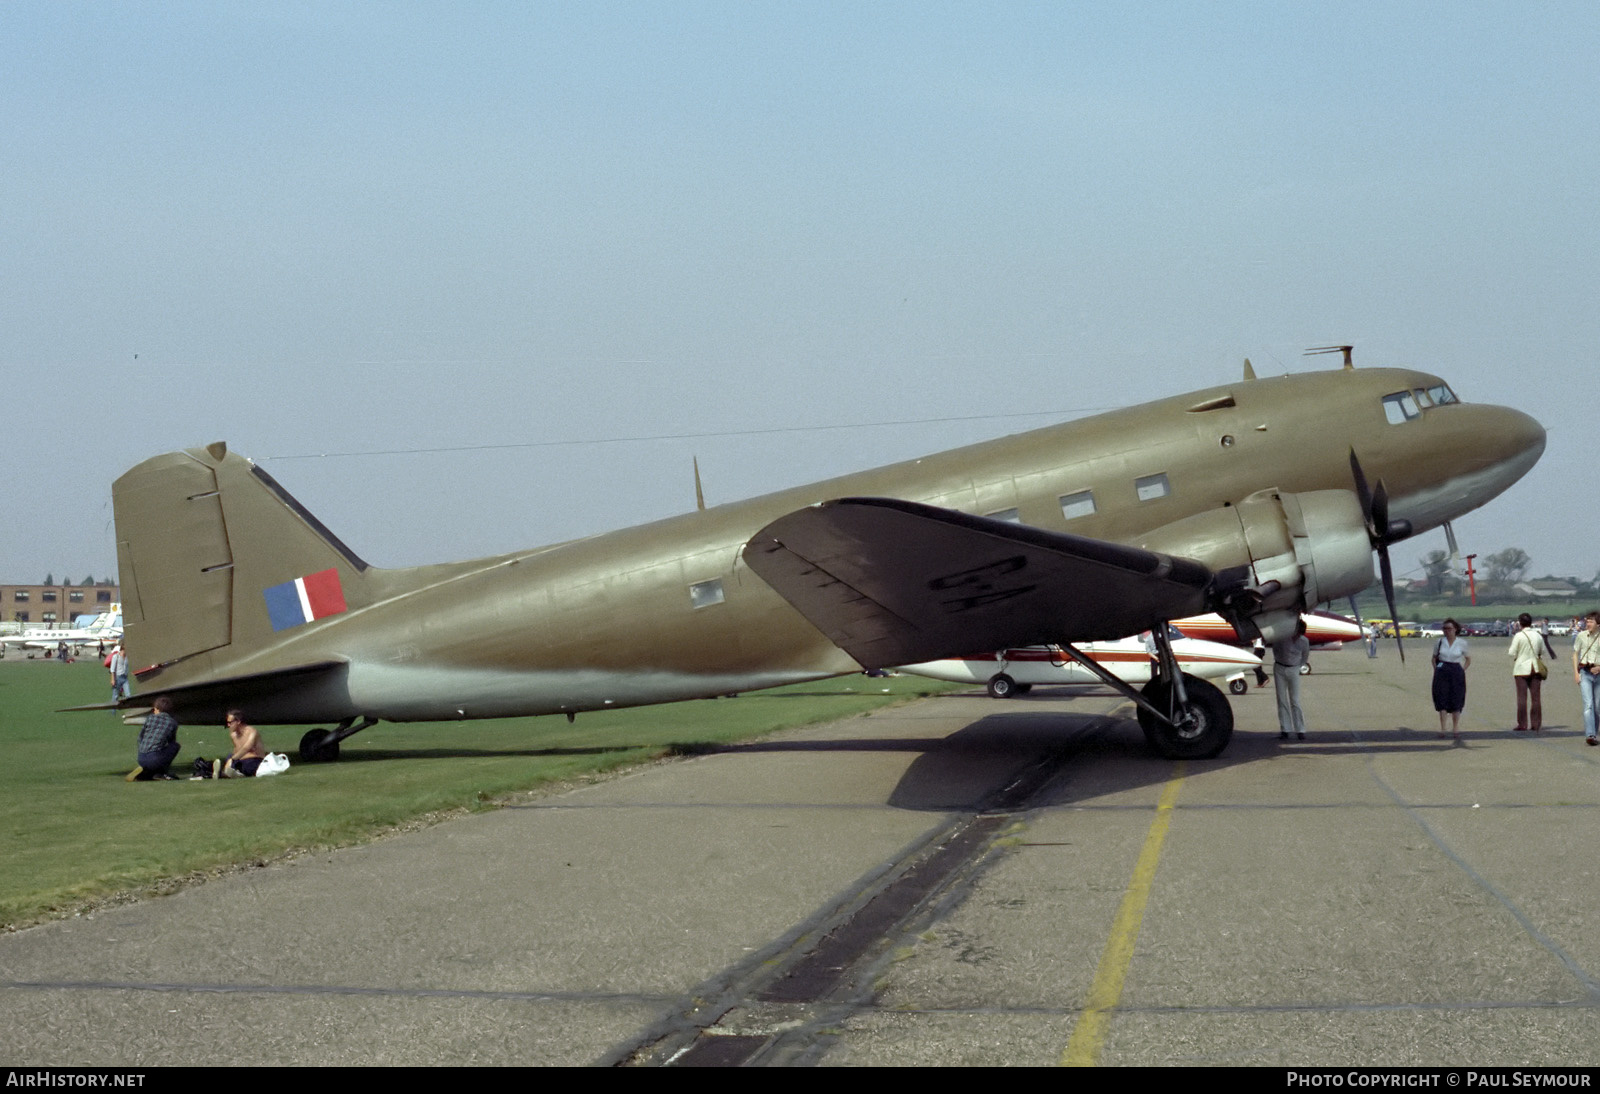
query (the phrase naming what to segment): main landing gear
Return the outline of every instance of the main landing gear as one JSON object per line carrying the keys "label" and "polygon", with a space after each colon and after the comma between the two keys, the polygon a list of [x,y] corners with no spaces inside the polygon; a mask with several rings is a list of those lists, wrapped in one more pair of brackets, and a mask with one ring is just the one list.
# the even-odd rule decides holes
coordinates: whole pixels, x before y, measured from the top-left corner
{"label": "main landing gear", "polygon": [[333,729],[313,729],[304,734],[299,743],[299,757],[304,762],[331,762],[338,761],[341,741],[377,723],[378,719],[368,716],[358,724],[354,718],[346,719]]}
{"label": "main landing gear", "polygon": [[1225,695],[1211,683],[1183,673],[1179,689],[1157,679],[1146,685],[1142,693],[1151,706],[1140,705],[1136,716],[1147,741],[1154,750],[1168,759],[1212,758],[1223,750],[1231,738],[1233,723],[1231,707]]}
{"label": "main landing gear", "polygon": [[1152,629],[1157,647],[1156,676],[1140,692],[1067,643],[1061,643],[1062,650],[1103,682],[1136,703],[1138,722],[1150,747],[1166,759],[1206,759],[1220,755],[1232,737],[1233,717],[1228,698],[1211,683],[1180,672],[1164,623]]}

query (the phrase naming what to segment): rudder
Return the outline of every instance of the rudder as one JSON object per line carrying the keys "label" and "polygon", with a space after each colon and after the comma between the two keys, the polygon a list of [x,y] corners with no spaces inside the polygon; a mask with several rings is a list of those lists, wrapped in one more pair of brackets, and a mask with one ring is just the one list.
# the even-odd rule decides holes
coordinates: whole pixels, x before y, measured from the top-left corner
{"label": "rudder", "polygon": [[287,636],[283,632],[365,604],[362,576],[369,568],[262,469],[220,443],[155,457],[126,472],[112,486],[126,645],[131,663],[141,677],[162,669],[163,684],[178,684],[218,671]]}

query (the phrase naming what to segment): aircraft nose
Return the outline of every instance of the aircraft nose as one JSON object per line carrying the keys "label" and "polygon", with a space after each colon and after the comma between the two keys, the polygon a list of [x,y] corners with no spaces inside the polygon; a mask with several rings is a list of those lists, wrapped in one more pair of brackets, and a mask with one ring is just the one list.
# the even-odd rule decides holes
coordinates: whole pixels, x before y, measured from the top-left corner
{"label": "aircraft nose", "polygon": [[1492,451],[1496,463],[1501,464],[1509,474],[1509,481],[1515,481],[1534,466],[1545,450],[1547,435],[1542,425],[1528,414],[1508,407],[1492,407],[1493,414],[1484,431],[1483,439]]}
{"label": "aircraft nose", "polygon": [[1475,481],[1471,492],[1477,496],[1474,506],[1483,504],[1518,481],[1532,469],[1544,452],[1547,438],[1545,429],[1530,415],[1509,407],[1480,404],[1469,407],[1472,413],[1462,419],[1463,430],[1457,433],[1452,444],[1459,466]]}
{"label": "aircraft nose", "polygon": [[1436,417],[1440,430],[1432,439],[1432,453],[1411,465],[1423,473],[1412,488],[1391,496],[1390,515],[1408,521],[1418,531],[1435,527],[1481,507],[1520,480],[1537,462],[1546,448],[1546,431],[1533,417],[1512,408],[1487,404],[1459,404]]}

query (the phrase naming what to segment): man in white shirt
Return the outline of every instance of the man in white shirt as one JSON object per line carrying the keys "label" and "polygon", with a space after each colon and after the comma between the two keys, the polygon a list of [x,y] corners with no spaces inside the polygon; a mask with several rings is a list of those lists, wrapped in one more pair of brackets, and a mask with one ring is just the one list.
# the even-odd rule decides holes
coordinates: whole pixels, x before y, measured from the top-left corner
{"label": "man in white shirt", "polygon": [[1597,707],[1600,703],[1600,611],[1589,611],[1584,618],[1585,628],[1574,640],[1573,664],[1574,678],[1579,685],[1582,700],[1586,743],[1591,746],[1600,745],[1600,735],[1597,731]]}
{"label": "man in white shirt", "polygon": [[114,648],[110,657],[108,667],[111,678],[113,695],[113,702],[128,697],[128,668],[127,655],[120,640]]}

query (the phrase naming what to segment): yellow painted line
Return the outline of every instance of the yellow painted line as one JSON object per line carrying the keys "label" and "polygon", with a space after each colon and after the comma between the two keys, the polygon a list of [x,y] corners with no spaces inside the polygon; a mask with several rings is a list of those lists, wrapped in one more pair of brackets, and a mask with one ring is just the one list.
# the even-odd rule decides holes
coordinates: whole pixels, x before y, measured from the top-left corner
{"label": "yellow painted line", "polygon": [[1165,786],[1158,801],[1157,811],[1118,910],[1085,1005],[1060,1061],[1061,1066],[1096,1067],[1109,1030],[1111,1014],[1119,1002],[1171,817],[1186,770],[1186,762],[1178,761],[1172,778]]}

